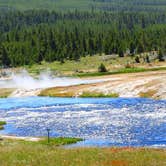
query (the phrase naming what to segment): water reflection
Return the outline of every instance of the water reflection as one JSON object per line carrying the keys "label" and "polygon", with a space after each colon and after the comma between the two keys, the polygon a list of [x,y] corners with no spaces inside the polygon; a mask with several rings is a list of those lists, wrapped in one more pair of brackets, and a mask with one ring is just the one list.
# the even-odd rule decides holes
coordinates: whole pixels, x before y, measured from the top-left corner
{"label": "water reflection", "polygon": [[6,120],[8,124],[2,133],[13,134],[20,136],[46,136],[46,129],[51,128],[51,136],[80,137],[86,140],[75,145],[80,146],[110,146],[114,145],[119,146],[137,146],[166,145],[166,101],[158,101],[147,99],[140,99],[132,98],[128,99],[122,98],[114,99],[102,98],[98,99],[52,98],[31,97],[29,98],[22,98],[0,99],[0,119]]}

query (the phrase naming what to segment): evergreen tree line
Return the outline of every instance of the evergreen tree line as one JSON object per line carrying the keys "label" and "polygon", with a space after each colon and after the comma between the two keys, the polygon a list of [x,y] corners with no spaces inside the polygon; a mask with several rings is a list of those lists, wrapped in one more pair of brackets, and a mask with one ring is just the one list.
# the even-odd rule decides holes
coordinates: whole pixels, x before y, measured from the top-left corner
{"label": "evergreen tree line", "polygon": [[64,13],[60,12],[51,12],[44,10],[36,11],[32,10],[23,12],[17,11],[12,11],[4,12],[0,17],[0,61],[0,66],[14,66],[27,65],[37,63],[39,63],[44,60],[50,62],[57,60],[63,63],[65,59],[74,60],[78,60],[82,56],[98,54],[118,54],[122,57],[126,54],[133,56],[138,53],[155,50],[160,52],[160,54],[164,54],[166,49],[166,13],[161,12],[157,13],[123,13],[95,12],[79,12],[77,11]]}
{"label": "evergreen tree line", "polygon": [[165,11],[166,9],[166,1],[164,0],[27,0],[0,0],[0,10],[13,10],[17,9],[21,10],[34,9],[39,9],[56,10],[60,10],[64,11],[68,10],[72,10],[72,11],[77,8],[77,9],[87,11],[91,10],[96,11],[113,11],[111,12],[118,11],[136,11],[138,12],[143,11],[148,12]]}
{"label": "evergreen tree line", "polygon": [[136,12],[134,11],[141,12],[139,11],[146,12],[152,12],[165,11],[166,9],[166,1],[164,0],[91,0],[95,3],[92,4],[93,8],[93,10],[97,10],[112,11],[130,11]]}
{"label": "evergreen tree line", "polygon": [[94,11],[88,12],[89,11],[81,12],[77,10],[73,11],[65,12],[61,12],[42,10],[29,10],[25,11],[9,10],[0,10],[0,33],[7,32],[12,31],[10,30],[16,29],[27,28],[27,26],[35,26],[41,24],[54,24],[59,21],[69,21],[90,22],[100,24],[116,24],[118,29],[119,28],[124,28],[124,26],[131,29],[132,28],[136,25],[138,25],[144,28],[147,26],[155,24],[166,24],[166,12],[153,12],[149,13],[145,12],[105,12],[99,11],[101,12],[92,12]]}

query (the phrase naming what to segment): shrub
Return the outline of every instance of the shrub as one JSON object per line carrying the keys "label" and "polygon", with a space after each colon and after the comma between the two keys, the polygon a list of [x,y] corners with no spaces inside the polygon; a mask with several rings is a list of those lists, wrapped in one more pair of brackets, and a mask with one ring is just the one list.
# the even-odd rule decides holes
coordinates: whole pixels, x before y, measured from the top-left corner
{"label": "shrub", "polygon": [[135,57],[135,62],[138,63],[140,63],[140,60],[138,56]]}
{"label": "shrub", "polygon": [[160,62],[164,61],[164,58],[163,53],[160,49],[159,53],[158,58]]}
{"label": "shrub", "polygon": [[147,55],[145,59],[146,61],[146,63],[150,63],[150,59],[148,55]]}
{"label": "shrub", "polygon": [[104,64],[102,62],[98,68],[98,71],[101,72],[107,72],[107,70]]}
{"label": "shrub", "polygon": [[128,63],[125,65],[125,68],[133,68],[134,66],[132,64]]}

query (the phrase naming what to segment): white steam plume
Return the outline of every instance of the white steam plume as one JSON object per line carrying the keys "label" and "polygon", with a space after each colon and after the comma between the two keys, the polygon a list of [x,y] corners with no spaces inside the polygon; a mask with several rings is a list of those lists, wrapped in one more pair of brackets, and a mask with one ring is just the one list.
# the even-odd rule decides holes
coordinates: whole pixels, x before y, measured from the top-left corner
{"label": "white steam plume", "polygon": [[4,79],[3,77],[0,81],[0,88],[9,88],[26,89],[37,89],[53,87],[58,86],[65,86],[79,84],[84,82],[80,79],[78,79],[63,77],[53,77],[51,73],[52,72],[46,71],[47,72],[43,72],[36,78],[34,78],[31,76],[29,74],[26,70],[24,70],[19,73],[12,73],[9,79]]}
{"label": "white steam plume", "polygon": [[54,77],[50,71],[49,70],[41,73],[40,74],[37,78],[35,78],[29,75],[29,73],[25,70],[20,71],[22,72],[16,73],[12,73],[10,77],[9,75],[9,79],[0,78],[0,88],[8,88],[25,89],[29,90],[34,89],[42,89],[51,87],[66,86],[82,84],[86,84],[90,83],[101,82],[101,80],[96,80],[98,79],[92,80],[85,80],[77,78],[63,77]]}

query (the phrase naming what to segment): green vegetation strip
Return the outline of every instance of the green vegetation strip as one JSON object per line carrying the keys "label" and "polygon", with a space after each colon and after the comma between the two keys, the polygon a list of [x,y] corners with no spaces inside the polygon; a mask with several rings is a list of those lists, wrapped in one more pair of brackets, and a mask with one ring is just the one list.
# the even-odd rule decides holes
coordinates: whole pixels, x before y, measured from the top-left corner
{"label": "green vegetation strip", "polygon": [[76,143],[80,141],[82,141],[84,140],[80,138],[76,138],[64,137],[61,137],[57,138],[51,138],[50,137],[49,144],[47,139],[39,140],[41,141],[37,142],[38,144],[47,145],[52,145],[56,146],[65,145],[72,144]]}
{"label": "green vegetation strip", "polygon": [[0,130],[3,130],[4,129],[4,125],[6,125],[6,122],[4,121],[0,121]]}
{"label": "green vegetation strip", "polygon": [[0,121],[0,127],[2,125],[6,125],[6,122],[4,121]]}
{"label": "green vegetation strip", "polygon": [[109,72],[100,72],[88,73],[84,73],[73,75],[74,76],[82,77],[95,76],[111,75],[118,74],[131,73],[146,72],[151,71],[155,71],[166,70],[166,67],[159,67],[157,68],[126,68],[115,71]]}
{"label": "green vegetation strip", "polygon": [[106,97],[111,98],[115,98],[119,97],[119,94],[115,93],[106,94],[102,93],[92,92],[83,92],[79,97],[85,98],[90,97],[98,98],[99,97],[104,98],[102,97],[108,98]]}
{"label": "green vegetation strip", "polygon": [[[58,137],[56,138],[49,138],[49,140],[48,142],[48,138],[42,138],[38,141],[29,141],[16,139],[16,141],[14,138],[8,139],[4,140],[4,142],[7,140],[7,141],[12,142],[14,141],[18,143],[19,142],[20,144],[33,145],[43,145],[58,146],[65,145],[74,144],[78,142],[83,141],[83,139],[81,138],[64,137]],[[1,126],[0,127],[2,127],[3,130],[3,126]]]}

